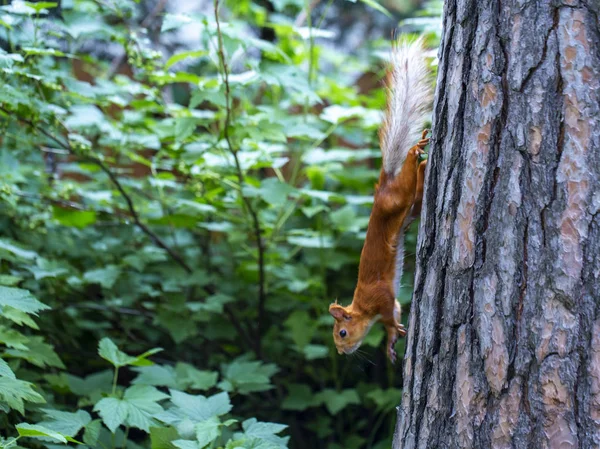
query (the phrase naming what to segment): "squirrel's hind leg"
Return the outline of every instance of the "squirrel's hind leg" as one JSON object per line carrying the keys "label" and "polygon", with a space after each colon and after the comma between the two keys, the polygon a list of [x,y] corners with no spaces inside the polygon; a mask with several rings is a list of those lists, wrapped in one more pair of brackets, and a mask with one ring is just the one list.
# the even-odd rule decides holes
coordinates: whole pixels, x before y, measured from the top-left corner
{"label": "squirrel's hind leg", "polygon": [[[392,214],[401,214],[406,216],[413,205],[417,196],[417,190],[419,178],[419,164],[418,159],[420,154],[423,154],[423,149],[429,142],[429,138],[423,138],[414,146],[409,150],[405,160],[400,171],[391,182],[383,186],[377,195],[376,200],[383,211]],[[422,136],[426,135],[427,131],[426,129]]]}

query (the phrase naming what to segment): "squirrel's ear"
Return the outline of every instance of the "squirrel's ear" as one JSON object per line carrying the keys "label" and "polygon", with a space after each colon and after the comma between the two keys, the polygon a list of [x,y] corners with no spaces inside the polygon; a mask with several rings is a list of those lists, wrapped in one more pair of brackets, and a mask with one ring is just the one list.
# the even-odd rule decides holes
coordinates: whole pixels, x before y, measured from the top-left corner
{"label": "squirrel's ear", "polygon": [[344,316],[345,312],[344,308],[338,304],[334,303],[330,305],[329,310],[330,314],[337,320],[342,320]]}

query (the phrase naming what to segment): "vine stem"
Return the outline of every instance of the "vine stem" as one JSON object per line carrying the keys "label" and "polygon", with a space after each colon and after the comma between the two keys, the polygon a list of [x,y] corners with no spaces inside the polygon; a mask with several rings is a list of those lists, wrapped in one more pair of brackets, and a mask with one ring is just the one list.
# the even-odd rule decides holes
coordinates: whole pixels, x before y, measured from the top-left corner
{"label": "vine stem", "polygon": [[229,81],[229,69],[227,61],[225,57],[223,40],[219,16],[219,0],[214,0],[214,14],[216,24],[219,62],[220,62],[225,90],[226,113],[223,134],[229,152],[233,158],[239,185],[240,197],[245,207],[251,218],[254,236],[256,241],[258,254],[259,281],[258,290],[258,323],[255,338],[255,352],[258,358],[262,360],[262,337],[264,329],[266,293],[265,286],[265,270],[264,266],[265,252],[265,247],[262,238],[262,231],[258,215],[251,202],[243,193],[244,176],[238,156],[238,152],[233,145],[229,131],[232,118],[232,104],[231,91]]}

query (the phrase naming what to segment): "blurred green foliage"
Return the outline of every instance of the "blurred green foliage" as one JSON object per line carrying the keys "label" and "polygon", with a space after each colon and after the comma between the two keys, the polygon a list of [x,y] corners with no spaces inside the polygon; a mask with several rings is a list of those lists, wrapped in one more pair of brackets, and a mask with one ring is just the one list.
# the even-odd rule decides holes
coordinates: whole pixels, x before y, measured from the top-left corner
{"label": "blurred green foliage", "polygon": [[[263,2],[232,0],[219,8],[219,22],[212,7],[203,14],[169,14],[156,10],[142,21],[137,2],[126,0],[64,0],[58,12],[56,3],[15,1],[0,7],[0,123],[0,409],[1,447],[55,447],[60,444],[82,444],[94,449],[311,448],[389,448],[401,386],[401,366],[389,366],[381,346],[383,330],[375,326],[357,357],[339,357],[332,346],[329,304],[334,298],[350,303],[379,163],[377,136],[385,94],[377,87],[361,92],[354,82],[358,74],[369,72],[374,86],[380,85],[390,44],[387,40],[366,42],[361,55],[342,55],[326,43],[332,34],[319,26],[332,1],[309,13],[302,25],[296,18],[313,3],[300,0],[273,0],[270,12]],[[432,48],[437,44],[441,1],[430,3],[409,26],[427,28]],[[158,52],[163,38],[172,38],[186,25],[198,34],[194,47]],[[412,270],[409,262],[400,301],[410,303]],[[408,237],[409,255],[416,239],[415,225]],[[376,1],[368,0],[374,14],[385,13]],[[261,29],[271,30],[273,39],[259,39]]]}

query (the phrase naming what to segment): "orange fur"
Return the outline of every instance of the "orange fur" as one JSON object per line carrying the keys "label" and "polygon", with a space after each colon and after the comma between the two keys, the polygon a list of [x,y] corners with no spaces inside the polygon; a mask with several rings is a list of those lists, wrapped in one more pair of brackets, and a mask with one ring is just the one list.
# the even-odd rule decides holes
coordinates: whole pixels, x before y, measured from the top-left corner
{"label": "orange fur", "polygon": [[345,308],[336,303],[330,305],[330,312],[335,320],[333,335],[338,352],[349,354],[358,348],[371,327],[377,321],[382,321],[387,333],[387,354],[391,361],[395,362],[394,344],[399,336],[404,336],[406,332],[400,321],[400,305],[395,298],[396,289],[402,274],[404,247],[404,231],[411,221],[420,214],[423,192],[425,162],[418,164],[418,157],[428,143],[427,130],[422,133],[420,140],[414,147],[428,115],[428,109],[431,98],[431,85],[423,48],[423,40],[419,39],[411,44],[397,44],[393,51],[388,79],[388,98],[386,115],[379,134],[382,157],[382,167],[374,198],[374,203],[360,260],[358,279],[352,303]]}
{"label": "orange fur", "polygon": [[[425,162],[418,164],[418,157],[428,143],[425,130],[420,141],[409,150],[399,173],[393,178],[382,169],[374,197],[374,203],[360,260],[358,279],[352,303],[347,308],[335,303],[330,305],[330,312],[335,319],[333,335],[338,352],[348,354],[353,352],[358,348],[374,322],[381,321],[386,328],[387,336],[387,353],[391,361],[395,362],[394,344],[399,336],[404,336],[406,332],[400,321],[400,306],[394,295],[394,280],[396,272],[396,252],[399,234],[410,216],[418,216],[422,198]],[[341,330],[347,332],[343,338],[340,334]]]}

